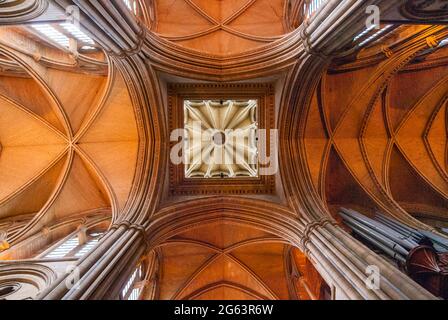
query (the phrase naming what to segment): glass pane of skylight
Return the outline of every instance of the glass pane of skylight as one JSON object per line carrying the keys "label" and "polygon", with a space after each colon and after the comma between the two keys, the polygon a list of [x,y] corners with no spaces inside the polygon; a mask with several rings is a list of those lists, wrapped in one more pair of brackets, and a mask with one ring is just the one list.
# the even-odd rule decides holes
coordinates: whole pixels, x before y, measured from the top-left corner
{"label": "glass pane of skylight", "polygon": [[67,31],[79,41],[85,44],[89,44],[93,45],[94,43],[94,41],[77,27],[73,24],[69,23],[61,23],[60,26],[64,28]]}
{"label": "glass pane of skylight", "polygon": [[48,24],[36,24],[32,25],[32,29],[33,28],[41,34],[46,37],[50,40],[64,47],[69,47],[70,41],[68,37],[56,29],[52,26]]}
{"label": "glass pane of skylight", "polygon": [[70,239],[65,242],[55,249],[45,256],[45,258],[61,258],[65,257],[68,253],[75,249],[79,244],[79,240],[77,236],[75,237]]}
{"label": "glass pane of skylight", "polygon": [[95,239],[88,241],[82,248],[78,253],[76,253],[75,257],[82,257],[86,254],[88,253],[95,247],[99,240],[98,239]]}
{"label": "glass pane of skylight", "polygon": [[134,288],[135,283],[141,280],[143,276],[143,272],[142,265],[140,265],[133,273],[122,290],[122,298],[124,299],[128,296],[127,300],[137,300],[139,296],[140,292],[140,288]]}
{"label": "glass pane of skylight", "polygon": [[95,238],[90,240],[85,244],[84,244],[82,248],[75,254],[75,257],[79,258],[82,257],[88,253],[97,245],[102,234],[103,233],[97,233],[89,235]]}
{"label": "glass pane of skylight", "polygon": [[138,300],[140,293],[140,289],[136,288],[135,290],[134,288],[131,294],[128,299],[128,300],[132,300],[133,301]]}

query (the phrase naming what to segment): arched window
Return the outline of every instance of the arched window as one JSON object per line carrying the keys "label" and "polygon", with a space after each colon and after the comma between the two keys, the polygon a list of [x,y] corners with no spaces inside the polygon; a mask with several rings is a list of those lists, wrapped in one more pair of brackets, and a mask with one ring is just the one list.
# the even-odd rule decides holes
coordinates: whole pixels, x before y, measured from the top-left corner
{"label": "arched window", "polygon": [[52,43],[55,43],[67,49],[71,49],[71,39],[77,41],[73,42],[76,44],[76,50],[82,52],[96,50],[96,45],[93,39],[91,38],[74,24],[66,22],[56,24],[40,23],[31,24],[31,30],[35,31],[39,36]]}
{"label": "arched window", "polygon": [[99,232],[87,232],[84,230],[79,230],[76,234],[72,234],[66,238],[52,246],[48,249],[39,255],[37,258],[50,259],[75,258],[81,258],[91,251],[98,243],[102,237],[103,233]]}
{"label": "arched window", "polygon": [[142,286],[140,284],[144,279],[143,265],[141,263],[134,271],[129,278],[121,292],[120,296],[121,300],[138,300],[140,296],[142,290]]}

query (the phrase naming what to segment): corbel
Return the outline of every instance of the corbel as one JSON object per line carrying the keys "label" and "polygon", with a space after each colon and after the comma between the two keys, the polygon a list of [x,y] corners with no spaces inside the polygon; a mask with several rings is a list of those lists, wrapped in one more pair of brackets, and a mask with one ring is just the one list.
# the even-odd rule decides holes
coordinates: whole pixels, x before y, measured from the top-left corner
{"label": "corbel", "polygon": [[393,52],[390,48],[386,46],[382,46],[381,49],[382,53],[384,53],[384,54],[387,58],[391,58],[393,56]]}

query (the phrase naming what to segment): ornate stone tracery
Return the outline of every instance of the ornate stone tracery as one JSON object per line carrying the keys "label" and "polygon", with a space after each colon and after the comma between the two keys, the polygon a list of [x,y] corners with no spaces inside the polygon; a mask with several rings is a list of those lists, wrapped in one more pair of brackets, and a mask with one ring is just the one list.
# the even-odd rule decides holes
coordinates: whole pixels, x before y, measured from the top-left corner
{"label": "ornate stone tracery", "polygon": [[186,158],[185,173],[185,178],[215,178],[258,177],[258,162],[257,158],[258,150],[256,137],[258,128],[257,117],[257,108],[258,102],[254,100],[246,100],[242,101],[234,100],[221,101],[217,100],[198,101],[184,100],[184,127],[187,131],[185,139],[184,150]]}
{"label": "ornate stone tracery", "polygon": [[47,9],[49,4],[48,1],[42,0],[0,0],[0,20],[2,24],[17,24],[22,23],[35,18],[43,14]]}

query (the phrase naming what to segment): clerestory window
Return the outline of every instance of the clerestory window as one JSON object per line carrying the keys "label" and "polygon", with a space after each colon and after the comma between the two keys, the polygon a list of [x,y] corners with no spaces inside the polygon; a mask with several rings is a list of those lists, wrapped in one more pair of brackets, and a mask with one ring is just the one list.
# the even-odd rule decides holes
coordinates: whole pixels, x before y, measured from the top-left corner
{"label": "clerestory window", "polygon": [[48,259],[71,258],[81,258],[91,251],[99,243],[102,233],[92,233],[87,235],[87,239],[81,242],[79,234],[74,235],[55,247],[50,249],[44,256],[43,258]]}

